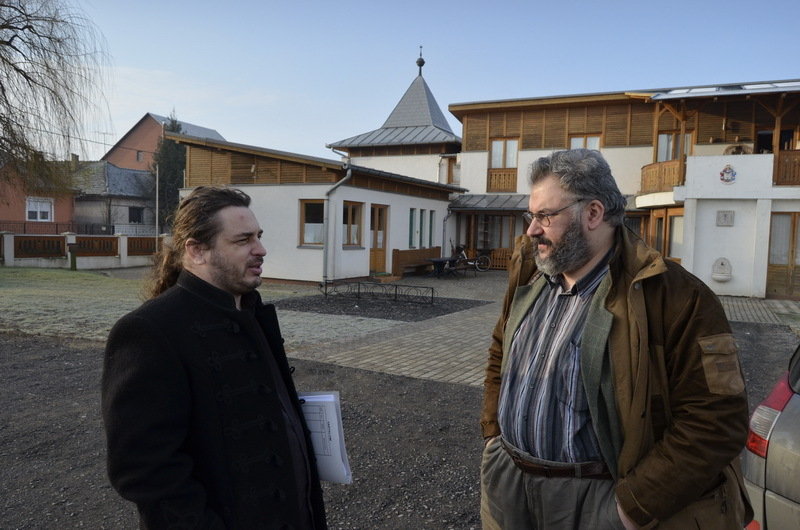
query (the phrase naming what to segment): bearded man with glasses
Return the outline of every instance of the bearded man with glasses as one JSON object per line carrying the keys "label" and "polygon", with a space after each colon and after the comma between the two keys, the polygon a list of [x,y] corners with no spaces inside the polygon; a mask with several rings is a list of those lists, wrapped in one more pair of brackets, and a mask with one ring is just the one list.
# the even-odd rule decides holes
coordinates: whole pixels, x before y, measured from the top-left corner
{"label": "bearded man with glasses", "polygon": [[490,348],[481,421],[485,442],[481,473],[481,515],[484,528],[497,529],[742,528],[753,516],[741,479],[738,457],[747,436],[748,405],[736,347],[724,310],[711,290],[679,265],[665,259],[623,226],[625,200],[600,152],[578,149],[556,152],[532,165],[527,234],[518,238],[509,269],[509,288]]}

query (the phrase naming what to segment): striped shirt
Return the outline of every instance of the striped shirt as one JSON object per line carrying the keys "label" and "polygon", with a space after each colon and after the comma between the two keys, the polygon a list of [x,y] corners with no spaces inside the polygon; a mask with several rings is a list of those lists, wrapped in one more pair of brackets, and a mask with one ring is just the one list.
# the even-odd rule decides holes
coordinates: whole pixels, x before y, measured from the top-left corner
{"label": "striped shirt", "polygon": [[558,462],[585,462],[602,460],[598,443],[593,427],[580,369],[581,340],[586,319],[593,295],[608,271],[609,252],[597,266],[568,290],[564,290],[559,277],[552,278],[545,276],[547,281],[532,308],[515,333],[509,351],[509,366],[500,385],[499,420],[502,434],[507,442],[537,458]]}

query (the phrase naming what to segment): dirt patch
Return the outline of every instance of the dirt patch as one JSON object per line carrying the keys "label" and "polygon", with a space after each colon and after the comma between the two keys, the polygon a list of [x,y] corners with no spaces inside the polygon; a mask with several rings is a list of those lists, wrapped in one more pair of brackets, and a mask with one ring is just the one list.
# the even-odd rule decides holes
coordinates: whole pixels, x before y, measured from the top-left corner
{"label": "dirt patch", "polygon": [[385,297],[366,297],[356,298],[355,296],[335,294],[327,296],[319,295],[282,299],[274,302],[278,309],[326,314],[353,316],[410,322],[417,322],[491,303],[487,301],[450,298],[434,298],[432,302],[419,299],[425,296],[419,297],[412,301],[401,297],[398,301]]}
{"label": "dirt patch", "polygon": [[[300,390],[340,390],[345,436],[355,482],[351,485],[324,485],[328,518],[331,529],[478,529],[480,438],[477,423],[480,395],[479,388],[400,377],[308,361],[293,359],[295,381]],[[0,333],[0,469],[0,528],[28,529],[51,528],[83,528],[102,529],[137,528],[137,518],[133,505],[119,498],[108,482],[105,469],[105,443],[99,409],[99,384],[102,362],[102,343],[84,341],[74,342],[48,337]]]}

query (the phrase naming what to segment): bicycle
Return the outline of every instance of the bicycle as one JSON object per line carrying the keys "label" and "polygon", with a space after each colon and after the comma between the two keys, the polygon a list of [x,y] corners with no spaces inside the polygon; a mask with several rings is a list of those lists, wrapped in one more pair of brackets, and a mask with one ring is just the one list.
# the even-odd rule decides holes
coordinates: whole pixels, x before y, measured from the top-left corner
{"label": "bicycle", "polygon": [[482,254],[474,258],[469,258],[466,253],[466,248],[462,245],[457,245],[454,254],[444,267],[449,268],[455,271],[460,270],[464,270],[474,268],[475,271],[482,272],[488,271],[491,267],[491,260],[490,256],[486,254]]}

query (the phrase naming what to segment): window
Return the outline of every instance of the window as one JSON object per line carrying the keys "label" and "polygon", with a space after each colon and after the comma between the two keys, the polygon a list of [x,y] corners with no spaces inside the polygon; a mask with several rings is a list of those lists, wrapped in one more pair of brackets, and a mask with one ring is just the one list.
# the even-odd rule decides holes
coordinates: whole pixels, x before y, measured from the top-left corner
{"label": "window", "polygon": [[136,154],[136,161],[138,162],[142,162],[144,159],[144,153],[141,151],[137,151]]}
{"label": "window", "polygon": [[26,203],[27,221],[46,222],[52,221],[53,217],[53,200],[48,198],[42,198],[28,197]]}
{"label": "window", "polygon": [[581,135],[579,136],[574,136],[570,137],[570,149],[576,149],[583,148],[595,150],[600,150],[600,135]]}
{"label": "window", "polygon": [[129,207],[128,212],[128,222],[132,224],[142,224],[144,215],[144,207]]}
{"label": "window", "polygon": [[415,243],[416,221],[416,208],[409,208],[409,221],[408,244],[409,248],[415,248]]}
{"label": "window", "polygon": [[322,245],[324,236],[324,204],[323,200],[304,200],[300,199],[300,245]]}
{"label": "window", "polygon": [[[678,149],[680,133],[674,131],[672,132],[663,132],[658,134],[657,157],[657,162],[662,162],[677,159],[679,155]],[[684,140],[684,155],[689,155],[691,151],[692,141],[692,131],[687,131]]]}
{"label": "window", "polygon": [[428,235],[429,241],[429,246],[434,246],[434,229],[435,211],[430,209],[429,216],[429,237]]}
{"label": "window", "polygon": [[342,238],[343,246],[361,246],[361,220],[363,203],[344,201],[343,208]]}
{"label": "window", "polygon": [[426,215],[426,209],[420,209],[419,214],[419,228],[420,226],[419,233],[419,248],[424,248],[427,246],[425,243],[424,237],[426,233],[425,227]]}
{"label": "window", "polygon": [[517,168],[517,163],[518,139],[495,139],[491,141],[491,169],[512,168]]}

